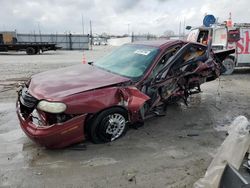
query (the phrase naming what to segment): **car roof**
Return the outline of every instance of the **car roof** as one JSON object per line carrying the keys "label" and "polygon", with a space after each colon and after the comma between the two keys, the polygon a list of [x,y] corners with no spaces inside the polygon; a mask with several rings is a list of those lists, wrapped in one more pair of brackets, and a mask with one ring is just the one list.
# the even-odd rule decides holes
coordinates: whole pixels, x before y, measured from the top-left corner
{"label": "car roof", "polygon": [[174,44],[183,43],[183,41],[181,40],[150,40],[146,41],[137,41],[130,44],[140,45],[151,46],[161,48],[163,48],[174,45]]}

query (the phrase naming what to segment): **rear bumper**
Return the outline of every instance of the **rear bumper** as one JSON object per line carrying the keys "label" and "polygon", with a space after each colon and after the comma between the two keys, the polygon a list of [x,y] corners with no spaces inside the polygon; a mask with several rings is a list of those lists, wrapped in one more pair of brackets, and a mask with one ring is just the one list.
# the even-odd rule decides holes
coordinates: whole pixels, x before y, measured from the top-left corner
{"label": "rear bumper", "polygon": [[24,119],[21,112],[20,108],[20,104],[17,100],[16,109],[17,115],[20,122],[20,125],[22,129],[29,138],[35,142],[39,144],[48,148],[62,148],[70,145],[84,140],[85,139],[84,134],[84,124],[87,114],[77,116],[63,123],[57,124],[55,124],[51,126],[38,126],[32,122],[30,118]]}

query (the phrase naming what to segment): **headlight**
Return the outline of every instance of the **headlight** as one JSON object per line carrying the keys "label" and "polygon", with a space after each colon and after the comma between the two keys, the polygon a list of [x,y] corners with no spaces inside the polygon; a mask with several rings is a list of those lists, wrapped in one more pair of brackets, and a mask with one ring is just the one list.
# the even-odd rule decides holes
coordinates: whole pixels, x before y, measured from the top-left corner
{"label": "headlight", "polygon": [[66,105],[64,103],[58,102],[50,102],[43,100],[39,102],[37,106],[37,108],[43,111],[51,113],[61,113],[65,111],[66,109]]}

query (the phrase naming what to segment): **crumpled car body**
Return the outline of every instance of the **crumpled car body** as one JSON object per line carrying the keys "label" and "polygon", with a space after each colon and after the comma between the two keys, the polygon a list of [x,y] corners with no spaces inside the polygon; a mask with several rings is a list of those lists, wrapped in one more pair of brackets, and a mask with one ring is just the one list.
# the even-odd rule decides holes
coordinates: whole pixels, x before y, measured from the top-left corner
{"label": "crumpled car body", "polygon": [[21,127],[28,137],[37,143],[48,148],[62,148],[82,141],[88,138],[95,143],[106,142],[112,141],[124,135],[129,124],[132,126],[137,123],[142,122],[149,117],[162,114],[167,104],[174,101],[182,100],[186,103],[189,95],[200,92],[200,85],[208,81],[211,81],[219,77],[223,70],[222,62],[226,55],[234,52],[234,50],[215,53],[203,45],[195,43],[189,43],[179,40],[170,40],[166,41],[151,41],[134,43],[125,45],[111,54],[105,59],[89,64],[73,66],[45,72],[32,76],[30,80],[22,87],[18,93],[17,105],[17,113]]}

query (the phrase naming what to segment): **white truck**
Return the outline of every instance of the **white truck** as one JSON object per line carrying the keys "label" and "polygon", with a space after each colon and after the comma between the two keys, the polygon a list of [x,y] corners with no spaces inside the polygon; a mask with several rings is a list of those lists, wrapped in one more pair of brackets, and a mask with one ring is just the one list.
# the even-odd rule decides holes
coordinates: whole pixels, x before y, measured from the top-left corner
{"label": "white truck", "polygon": [[187,38],[188,41],[197,42],[204,43],[202,44],[207,44],[210,35],[212,39],[212,49],[217,50],[230,49],[235,48],[236,50],[235,54],[229,56],[225,59],[223,63],[227,70],[224,74],[232,74],[236,66],[240,67],[245,66],[243,67],[250,66],[250,23],[235,23],[233,27],[227,27],[226,24],[215,24],[210,27],[203,27],[205,26],[195,28],[187,27],[187,29],[192,29]]}

